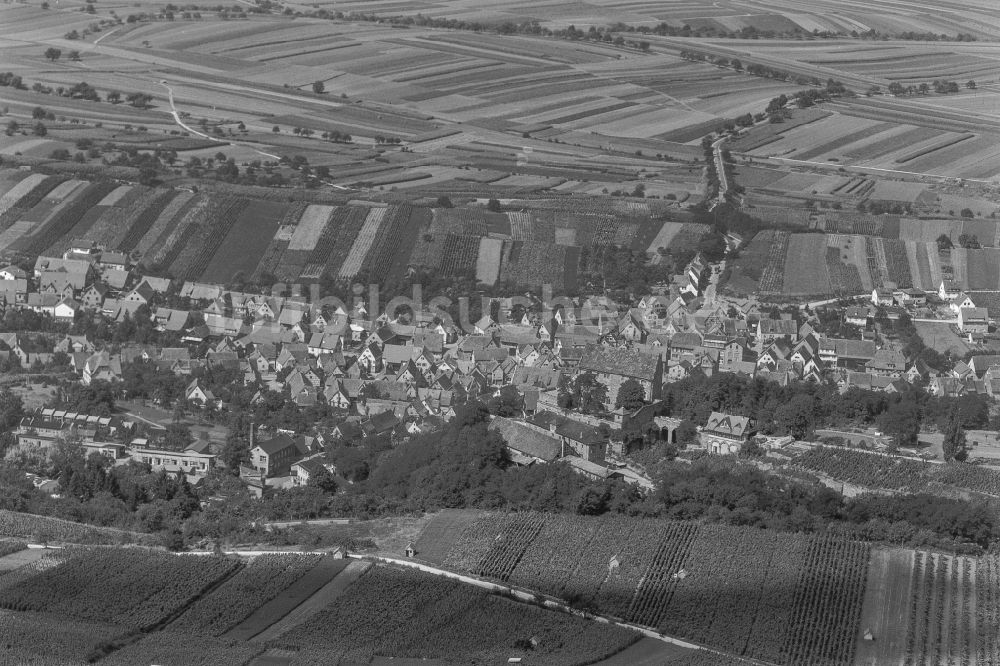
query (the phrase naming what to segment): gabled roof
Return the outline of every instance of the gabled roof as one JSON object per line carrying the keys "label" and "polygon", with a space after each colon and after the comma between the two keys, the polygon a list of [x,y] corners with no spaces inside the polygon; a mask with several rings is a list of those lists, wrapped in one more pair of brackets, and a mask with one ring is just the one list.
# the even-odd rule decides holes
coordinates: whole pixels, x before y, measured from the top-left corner
{"label": "gabled roof", "polygon": [[750,427],[750,420],[748,417],[736,416],[718,412],[712,412],[704,429],[706,431],[722,434],[735,437],[744,437],[749,433]]}
{"label": "gabled roof", "polygon": [[293,438],[285,434],[280,434],[268,440],[255,443],[255,448],[259,448],[265,453],[270,455],[290,447],[297,448]]}

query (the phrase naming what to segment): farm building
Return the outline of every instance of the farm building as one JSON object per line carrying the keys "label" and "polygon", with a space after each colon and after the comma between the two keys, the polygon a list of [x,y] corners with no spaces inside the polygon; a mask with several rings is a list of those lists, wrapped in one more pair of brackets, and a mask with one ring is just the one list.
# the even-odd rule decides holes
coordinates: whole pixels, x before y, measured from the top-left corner
{"label": "farm building", "polygon": [[988,331],[988,314],[986,308],[973,307],[975,308],[963,308],[959,311],[958,322],[959,329],[964,333],[972,335],[985,335]]}
{"label": "farm building", "polygon": [[747,417],[731,415],[713,411],[700,434],[700,440],[702,444],[712,454],[729,454],[738,453],[743,444],[749,440],[753,426],[752,419]]}

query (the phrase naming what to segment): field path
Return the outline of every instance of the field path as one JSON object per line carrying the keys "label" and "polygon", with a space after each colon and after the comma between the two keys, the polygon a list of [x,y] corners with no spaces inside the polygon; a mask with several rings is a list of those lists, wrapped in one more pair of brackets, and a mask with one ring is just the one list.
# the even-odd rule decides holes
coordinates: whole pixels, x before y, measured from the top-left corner
{"label": "field path", "polygon": [[[312,617],[338,597],[371,566],[371,562],[360,560],[353,560],[320,589],[293,608],[277,621],[252,637],[255,642],[266,642],[275,639]],[[225,634],[224,638],[232,640],[249,640],[251,637],[241,636],[241,627],[252,624],[255,618],[273,616],[273,610],[269,609],[270,602],[252,615],[245,621]],[[344,563],[344,559],[336,562]]]}
{"label": "field path", "polygon": [[168,93],[168,99],[170,106],[170,112],[177,124],[186,131],[190,133],[205,139],[225,145],[233,144],[246,146],[259,154],[277,160],[281,160],[280,156],[262,151],[250,144],[218,139],[198,131],[183,122],[181,119],[174,102],[173,90],[163,79],[157,82],[166,89]]}

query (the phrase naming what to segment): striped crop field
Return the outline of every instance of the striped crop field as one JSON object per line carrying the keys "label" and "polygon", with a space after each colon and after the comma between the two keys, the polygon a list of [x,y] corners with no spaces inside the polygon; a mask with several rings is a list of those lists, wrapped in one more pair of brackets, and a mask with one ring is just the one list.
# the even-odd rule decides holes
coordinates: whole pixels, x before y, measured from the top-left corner
{"label": "striped crop field", "polygon": [[340,268],[339,275],[343,278],[351,278],[359,273],[363,264],[365,257],[369,251],[387,211],[386,207],[377,207],[370,210],[360,231],[352,246],[344,263]]}
{"label": "striped crop field", "polygon": [[306,209],[298,223],[292,236],[289,240],[289,250],[312,250],[315,246],[323,232],[324,228],[335,210],[335,206],[323,205],[309,205]]}
{"label": "striped crop field", "polygon": [[0,197],[0,216],[15,205],[33,189],[45,180],[46,176],[42,174],[33,174],[17,183],[7,192]]}

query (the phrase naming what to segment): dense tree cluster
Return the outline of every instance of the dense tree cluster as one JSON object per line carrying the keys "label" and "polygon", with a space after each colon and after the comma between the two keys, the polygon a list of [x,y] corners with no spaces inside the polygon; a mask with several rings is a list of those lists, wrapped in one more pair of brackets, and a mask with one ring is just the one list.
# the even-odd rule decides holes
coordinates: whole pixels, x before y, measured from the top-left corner
{"label": "dense tree cluster", "polygon": [[793,383],[786,386],[757,378],[747,378],[725,372],[709,377],[698,375],[667,385],[663,395],[668,415],[704,424],[712,411],[718,411],[755,418],[762,433],[778,435],[790,434],[800,438],[810,436],[817,427],[873,426],[896,438],[897,444],[913,444],[922,425],[945,431],[956,420],[964,428],[979,428],[989,424],[988,399],[977,395],[968,395],[957,398],[939,398],[913,387],[904,393],[891,394],[854,388],[840,394],[836,386],[811,383]]}

